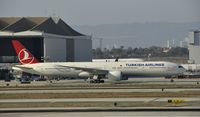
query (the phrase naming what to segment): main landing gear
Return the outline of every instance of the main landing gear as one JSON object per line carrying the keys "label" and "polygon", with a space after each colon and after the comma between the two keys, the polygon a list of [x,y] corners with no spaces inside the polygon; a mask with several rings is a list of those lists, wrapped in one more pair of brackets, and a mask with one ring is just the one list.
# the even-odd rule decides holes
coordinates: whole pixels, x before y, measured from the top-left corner
{"label": "main landing gear", "polygon": [[89,79],[89,83],[104,83],[104,80],[98,79],[90,79],[89,77],[88,81]]}
{"label": "main landing gear", "polygon": [[89,78],[89,83],[104,83],[104,80],[101,79],[106,77],[103,75],[94,75],[94,76]]}
{"label": "main landing gear", "polygon": [[91,78],[90,83],[104,83],[104,80],[98,79],[92,79]]}

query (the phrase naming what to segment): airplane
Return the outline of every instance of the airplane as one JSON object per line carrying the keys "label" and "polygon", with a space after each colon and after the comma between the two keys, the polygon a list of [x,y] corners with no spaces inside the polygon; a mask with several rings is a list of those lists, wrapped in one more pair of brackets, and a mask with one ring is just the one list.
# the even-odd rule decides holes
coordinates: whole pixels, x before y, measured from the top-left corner
{"label": "airplane", "polygon": [[13,47],[14,47],[17,54],[19,60],[22,65],[15,65],[15,66],[11,68],[14,70],[21,71],[26,73],[35,74],[43,76],[58,76],[69,77],[78,78],[76,77],[83,78],[89,78],[91,83],[104,83],[104,78],[108,78],[108,80],[115,81],[119,81],[124,79],[128,79],[130,77],[147,76],[151,76],[162,77],[176,75],[182,74],[185,70],[182,66],[171,62],[154,61],[134,62],[135,61],[130,62],[126,61],[127,62],[114,61],[116,62],[55,62],[39,63],[39,61],[17,40],[12,40]]}

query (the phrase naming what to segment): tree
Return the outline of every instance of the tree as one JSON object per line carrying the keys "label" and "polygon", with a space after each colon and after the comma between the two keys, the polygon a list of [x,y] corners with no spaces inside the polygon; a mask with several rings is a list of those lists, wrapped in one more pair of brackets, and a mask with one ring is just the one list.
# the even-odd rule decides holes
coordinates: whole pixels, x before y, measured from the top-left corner
{"label": "tree", "polygon": [[149,54],[152,57],[183,57],[188,58],[189,53],[187,48],[175,47],[177,48],[172,48],[167,52],[163,52],[163,51],[165,48],[153,46],[148,48],[135,48],[133,49],[132,47],[124,48],[124,46],[120,46],[120,48],[116,48],[114,47],[110,50],[106,48],[105,47],[103,51],[99,48],[93,49],[93,58],[101,58],[99,59],[108,58],[117,58],[115,57],[124,58],[147,58]]}

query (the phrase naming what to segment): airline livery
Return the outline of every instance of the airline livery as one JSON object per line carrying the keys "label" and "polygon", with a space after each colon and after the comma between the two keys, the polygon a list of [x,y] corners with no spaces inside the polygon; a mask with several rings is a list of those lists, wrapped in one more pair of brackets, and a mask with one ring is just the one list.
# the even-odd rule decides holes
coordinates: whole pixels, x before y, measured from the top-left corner
{"label": "airline livery", "polygon": [[18,57],[22,65],[17,65],[12,68],[16,70],[32,74],[35,74],[45,76],[60,76],[71,77],[78,78],[76,77],[86,78],[90,78],[91,82],[98,83],[102,83],[104,82],[103,78],[107,78],[110,80],[118,81],[121,80],[129,78],[127,77],[146,76],[170,76],[182,74],[185,70],[182,66],[174,63],[168,62],[157,61],[139,62],[130,61],[122,62],[58,62],[44,63],[40,63],[20,42],[16,40],[12,40],[12,43],[14,47]]}
{"label": "airline livery", "polygon": [[14,47],[18,57],[19,61],[23,64],[29,64],[38,63],[39,61],[25,48],[19,41],[15,40],[13,40],[12,43]]}

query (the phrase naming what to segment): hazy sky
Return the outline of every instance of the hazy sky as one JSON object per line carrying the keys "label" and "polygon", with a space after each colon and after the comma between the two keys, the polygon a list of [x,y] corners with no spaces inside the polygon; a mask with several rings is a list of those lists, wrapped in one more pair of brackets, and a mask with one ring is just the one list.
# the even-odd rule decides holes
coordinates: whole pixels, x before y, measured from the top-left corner
{"label": "hazy sky", "polygon": [[88,25],[109,24],[127,23],[140,22],[183,22],[200,21],[200,0],[0,0],[0,17],[9,16],[58,16],[65,20],[68,24],[73,25]]}

